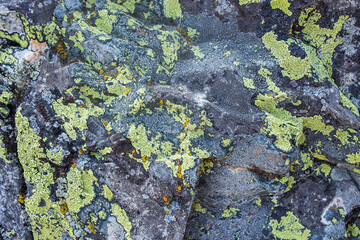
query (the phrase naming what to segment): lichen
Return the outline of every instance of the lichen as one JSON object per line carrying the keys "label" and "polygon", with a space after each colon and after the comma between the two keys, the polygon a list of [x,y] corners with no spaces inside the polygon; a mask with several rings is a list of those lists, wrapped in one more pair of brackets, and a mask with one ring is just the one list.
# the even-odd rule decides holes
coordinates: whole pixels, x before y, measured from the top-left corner
{"label": "lichen", "polygon": [[117,222],[123,226],[126,232],[125,236],[127,240],[131,240],[132,239],[130,234],[131,228],[132,230],[132,225],[128,217],[126,212],[117,204],[113,203],[112,205],[111,203],[111,214],[117,218]]}
{"label": "lichen", "polygon": [[117,21],[117,17],[113,15],[109,15],[107,10],[105,9],[99,11],[99,15],[101,18],[96,19],[95,23],[98,29],[99,29],[109,34],[112,32],[113,28],[113,24]]}
{"label": "lichen", "polygon": [[310,235],[310,230],[305,228],[299,221],[299,220],[292,212],[288,211],[286,216],[282,216],[280,222],[274,219],[270,220],[269,225],[272,229],[272,234],[274,235],[275,239],[279,238],[280,239],[289,239],[302,240],[306,240],[310,238],[311,234]]}
{"label": "lichen", "polygon": [[97,179],[95,178],[91,169],[86,172],[82,167],[81,169],[75,168],[70,168],[66,178],[67,182],[68,191],[67,189],[68,197],[66,198],[66,202],[70,213],[75,214],[79,212],[81,208],[91,203],[95,196],[94,186],[93,186]]}
{"label": "lichen", "polygon": [[271,5],[272,9],[279,9],[283,11],[283,12],[289,16],[293,15],[291,14],[293,13],[289,10],[290,4],[288,1],[289,0],[271,0]]}
{"label": "lichen", "polygon": [[221,217],[224,218],[228,218],[232,217],[232,216],[237,214],[238,211],[241,211],[239,209],[230,207],[229,209],[224,210],[224,211]]}
{"label": "lichen", "polygon": [[164,13],[165,17],[170,18],[171,18],[174,20],[176,20],[178,18],[182,18],[182,12],[180,4],[178,0],[164,0]]}
{"label": "lichen", "polygon": [[255,89],[254,83],[252,79],[244,77],[243,78],[243,83],[245,87],[251,89]]}
{"label": "lichen", "polygon": [[327,125],[322,122],[322,116],[318,115],[315,115],[315,116],[303,118],[303,126],[307,128],[308,128],[316,133],[320,132],[321,133],[324,135],[329,136],[329,135],[334,129],[334,127],[330,125]]}
{"label": "lichen", "polygon": [[239,5],[244,5],[250,3],[259,3],[262,1],[260,0],[239,0]]}

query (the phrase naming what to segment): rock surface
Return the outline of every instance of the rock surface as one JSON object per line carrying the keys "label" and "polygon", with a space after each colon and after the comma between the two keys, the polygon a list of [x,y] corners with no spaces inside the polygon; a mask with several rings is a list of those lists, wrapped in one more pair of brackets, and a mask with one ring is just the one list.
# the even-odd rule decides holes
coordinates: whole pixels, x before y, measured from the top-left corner
{"label": "rock surface", "polygon": [[0,1],[0,164],[0,239],[282,239],[360,239],[360,120],[359,116],[360,100],[360,20],[359,1],[224,0],[206,1],[157,0],[153,1],[128,0]]}

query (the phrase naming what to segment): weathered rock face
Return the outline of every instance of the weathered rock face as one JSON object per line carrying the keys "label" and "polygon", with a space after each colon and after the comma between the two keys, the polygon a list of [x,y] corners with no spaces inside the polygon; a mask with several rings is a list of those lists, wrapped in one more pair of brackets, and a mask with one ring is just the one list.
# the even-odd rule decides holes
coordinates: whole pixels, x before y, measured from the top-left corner
{"label": "weathered rock face", "polygon": [[356,239],[360,237],[360,186],[359,113],[360,101],[358,81],[359,77],[360,5],[359,1],[299,1],[277,0],[203,1],[65,0],[61,1],[0,1],[0,164],[0,239],[297,239]]}

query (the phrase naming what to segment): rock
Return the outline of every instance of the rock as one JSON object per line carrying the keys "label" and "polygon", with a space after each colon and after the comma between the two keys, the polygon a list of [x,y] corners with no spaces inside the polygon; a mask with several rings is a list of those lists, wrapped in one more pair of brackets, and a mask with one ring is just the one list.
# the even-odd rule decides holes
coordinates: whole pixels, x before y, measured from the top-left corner
{"label": "rock", "polygon": [[179,1],[175,0],[153,1],[4,1],[0,1],[0,162],[0,239],[229,239],[355,239],[359,237],[360,153],[359,82],[359,11],[355,1],[289,1],[285,0],[195,1]]}

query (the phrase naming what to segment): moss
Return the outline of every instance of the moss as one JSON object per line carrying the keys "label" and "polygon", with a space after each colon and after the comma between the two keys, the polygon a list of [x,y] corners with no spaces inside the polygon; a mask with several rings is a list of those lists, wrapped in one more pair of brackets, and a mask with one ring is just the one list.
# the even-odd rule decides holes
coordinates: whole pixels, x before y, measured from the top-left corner
{"label": "moss", "polygon": [[239,0],[239,4],[242,5],[244,5],[250,3],[259,3],[262,1],[260,0]]}
{"label": "moss", "polygon": [[272,9],[279,9],[283,11],[283,12],[289,16],[293,15],[291,14],[293,13],[289,10],[290,4],[288,1],[289,0],[271,0],[271,5]]}
{"label": "moss", "polygon": [[243,83],[245,87],[251,89],[255,89],[254,83],[252,79],[244,77],[243,78]]}
{"label": "moss", "polygon": [[75,168],[70,168],[69,172],[68,172],[66,177],[67,181],[68,192],[68,197],[66,198],[66,202],[68,206],[69,211],[71,214],[75,214],[79,212],[81,208],[91,203],[95,196],[94,186],[93,186],[97,179],[94,176],[92,170],[85,171],[82,167],[81,169]]}
{"label": "moss", "polygon": [[232,217],[232,216],[237,214],[238,210],[239,212],[240,210],[236,208],[230,208],[226,210],[225,209],[221,217],[224,218],[228,218]]}
{"label": "moss", "polygon": [[119,205],[115,204],[111,204],[111,209],[112,215],[116,217],[117,218],[117,222],[123,226],[126,232],[125,236],[127,240],[131,240],[132,239],[130,234],[131,228],[132,230],[132,225],[125,211]]}
{"label": "moss", "polygon": [[174,20],[176,20],[178,18],[182,18],[182,11],[180,5],[179,0],[164,0],[164,13],[165,17],[170,18],[171,18]]}
{"label": "moss", "polygon": [[307,117],[303,118],[303,126],[310,129],[310,130],[315,131],[315,133],[321,132],[324,135],[330,136],[329,135],[334,129],[334,127],[329,125],[324,124],[322,121],[322,116],[318,115],[316,115],[312,117]]}
{"label": "moss", "polygon": [[280,222],[274,219],[270,221],[269,225],[272,229],[272,234],[274,235],[275,239],[279,238],[280,239],[287,239],[304,240],[309,239],[311,235],[310,230],[305,228],[299,221],[299,220],[292,212],[288,211],[286,216],[282,216]]}
{"label": "moss", "polygon": [[278,61],[281,68],[283,68],[282,74],[288,77],[292,80],[297,80],[309,74],[310,66],[309,59],[307,58],[302,59],[298,57],[292,56],[288,47],[288,45],[284,40],[277,41],[277,35],[272,31],[267,33],[262,37],[262,41],[267,49],[269,49]]}
{"label": "moss", "polygon": [[108,11],[105,9],[99,11],[99,15],[101,18],[101,19],[99,18],[95,20],[95,24],[99,30],[106,32],[108,34],[110,34],[112,32],[113,28],[113,24],[117,21],[117,17],[113,15],[108,15]]}

